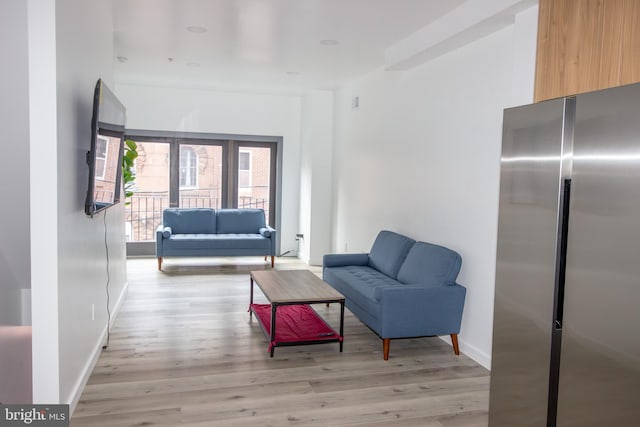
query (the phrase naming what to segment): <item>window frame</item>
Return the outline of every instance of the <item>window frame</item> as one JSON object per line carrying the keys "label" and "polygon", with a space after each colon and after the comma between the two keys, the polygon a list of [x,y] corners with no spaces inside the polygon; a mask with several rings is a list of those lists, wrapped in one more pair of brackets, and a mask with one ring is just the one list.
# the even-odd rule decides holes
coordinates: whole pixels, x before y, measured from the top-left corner
{"label": "window frame", "polygon": [[[277,229],[281,226],[283,155],[283,136],[270,136],[184,132],[174,132],[140,129],[127,129],[125,138],[140,142],[169,144],[169,207],[178,207],[180,202],[179,172],[180,174],[179,153],[181,145],[192,145],[203,146],[214,145],[222,147],[221,194],[220,204],[222,208],[228,208],[237,207],[238,199],[238,188],[237,173],[233,172],[238,170],[238,149],[248,147],[271,147],[271,173],[270,178],[269,225]],[[128,256],[136,256],[153,255],[155,251],[155,241],[128,241],[126,244]],[[276,251],[280,251],[280,235],[276,240]]]}
{"label": "window frame", "polygon": [[[253,180],[252,177],[253,165],[252,160],[253,162],[253,154],[250,150],[239,148],[238,157],[238,189],[239,191],[243,188],[251,189]],[[241,169],[241,158],[243,154],[248,155],[248,169]],[[246,179],[249,185],[241,186],[241,173],[246,173]]]}
{"label": "window frame", "polygon": [[[96,161],[95,165],[97,166],[98,160],[102,160],[101,174],[95,173],[95,178],[101,180],[105,180],[106,169],[108,157],[109,145],[109,138],[103,135],[97,134],[96,137],[96,150],[95,157]],[[97,148],[104,143],[104,150],[102,150],[103,156],[100,156],[100,152]]]}
{"label": "window frame", "polygon": [[[178,181],[179,179],[178,185],[180,189],[198,189],[198,172],[199,156],[195,149],[190,146],[184,146],[188,144],[181,143],[180,146],[178,160],[179,166]],[[186,159],[187,156],[183,157],[183,152],[187,152],[191,153],[190,158],[190,163],[187,167],[189,172],[188,174],[189,178],[192,178],[192,182],[183,185],[182,180],[183,159]]]}

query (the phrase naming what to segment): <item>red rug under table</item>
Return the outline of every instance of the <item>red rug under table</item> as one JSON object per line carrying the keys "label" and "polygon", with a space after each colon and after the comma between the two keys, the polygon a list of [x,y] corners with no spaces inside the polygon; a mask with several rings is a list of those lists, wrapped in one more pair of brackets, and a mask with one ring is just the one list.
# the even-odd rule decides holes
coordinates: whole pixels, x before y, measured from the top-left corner
{"label": "red rug under table", "polygon": [[[318,341],[337,340],[342,341],[341,337],[308,305],[283,305],[277,307],[276,314],[276,335],[275,342],[270,344],[303,342]],[[270,337],[271,323],[271,304],[252,304],[250,309],[255,313],[264,329],[265,333]]]}

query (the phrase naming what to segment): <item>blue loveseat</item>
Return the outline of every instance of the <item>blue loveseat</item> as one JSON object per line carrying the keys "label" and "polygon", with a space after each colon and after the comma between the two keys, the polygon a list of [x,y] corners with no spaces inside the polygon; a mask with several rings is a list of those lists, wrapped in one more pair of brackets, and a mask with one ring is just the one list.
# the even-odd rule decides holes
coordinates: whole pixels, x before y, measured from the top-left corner
{"label": "blue loveseat", "polygon": [[273,268],[276,251],[276,230],[265,224],[265,215],[263,209],[228,209],[190,208],[168,208],[163,211],[163,222],[156,230],[156,253],[158,261],[158,269],[162,270],[162,262],[164,257],[236,256],[270,256]]}
{"label": "blue loveseat", "polygon": [[323,280],[344,295],[347,308],[360,320],[383,339],[383,360],[388,360],[389,355],[390,339],[450,334],[455,354],[459,354],[457,335],[460,329],[466,289],[455,282],[461,266],[460,254],[444,247],[424,242],[418,242],[405,236],[389,231],[380,231],[369,253],[347,254],[328,254],[323,257]]}

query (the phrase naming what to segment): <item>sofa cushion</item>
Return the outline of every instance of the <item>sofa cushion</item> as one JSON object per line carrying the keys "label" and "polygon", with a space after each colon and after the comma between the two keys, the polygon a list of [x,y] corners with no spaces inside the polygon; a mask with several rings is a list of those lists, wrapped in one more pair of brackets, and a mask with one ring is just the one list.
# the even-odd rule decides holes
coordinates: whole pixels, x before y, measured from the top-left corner
{"label": "sofa cushion", "polygon": [[172,234],[171,237],[164,242],[164,246],[167,251],[176,250],[194,250],[217,249],[269,249],[271,244],[271,240],[258,234]]}
{"label": "sofa cushion", "polygon": [[225,209],[217,211],[217,232],[222,234],[237,233],[248,233],[255,234],[259,233],[259,229],[265,227],[265,217],[263,209]]}
{"label": "sofa cushion", "polygon": [[177,234],[201,234],[216,233],[216,217],[215,210],[207,208],[169,208],[164,210],[163,215],[163,225],[166,227],[171,227],[172,233]]}
{"label": "sofa cushion", "polygon": [[324,268],[323,276],[324,280],[345,296],[346,300],[356,301],[358,305],[374,317],[378,317],[378,308],[379,302],[376,298],[375,294],[378,287],[398,286],[404,286],[397,281],[392,279],[371,267],[365,266],[347,266],[341,267]]}
{"label": "sofa cushion", "polygon": [[397,275],[399,281],[406,284],[416,284],[423,283],[433,285],[454,285],[461,266],[461,258],[459,254],[445,247],[424,242],[416,242],[411,248]]}
{"label": "sofa cushion", "polygon": [[378,235],[369,253],[369,265],[377,270],[394,279],[396,278],[399,270],[408,252],[415,242],[414,240],[402,235],[389,231],[382,230]]}

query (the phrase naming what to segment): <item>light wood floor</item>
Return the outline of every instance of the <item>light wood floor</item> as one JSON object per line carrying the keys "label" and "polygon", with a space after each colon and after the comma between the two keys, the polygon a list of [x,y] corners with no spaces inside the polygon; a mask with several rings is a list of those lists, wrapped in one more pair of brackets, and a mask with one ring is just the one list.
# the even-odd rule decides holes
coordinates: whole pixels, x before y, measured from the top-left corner
{"label": "light wood floor", "polygon": [[[249,271],[269,268],[260,258],[212,258],[208,259],[170,259],[165,261],[163,273],[157,270],[155,259],[135,259],[128,262],[129,292],[113,327],[108,348],[101,355],[72,418],[71,426],[271,426],[304,425],[340,426],[355,425],[384,426],[393,425],[439,427],[486,426],[489,389],[489,372],[464,355],[455,356],[450,346],[436,337],[391,341],[390,361],[383,361],[381,340],[346,310],[344,352],[340,354],[337,343],[276,348],[274,359],[268,356],[266,338],[255,319],[250,323],[247,311],[249,299]],[[339,305],[315,305],[316,310],[333,326],[339,324]],[[276,258],[276,269],[308,268],[296,258]],[[264,301],[264,296],[256,289],[256,302]],[[320,274],[320,268],[312,267],[313,272]]]}

